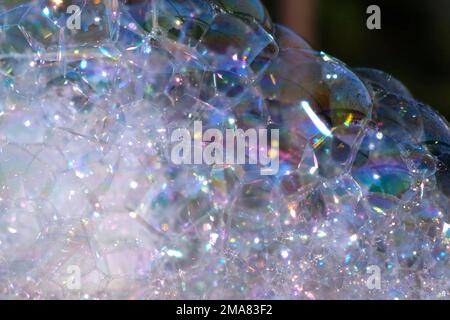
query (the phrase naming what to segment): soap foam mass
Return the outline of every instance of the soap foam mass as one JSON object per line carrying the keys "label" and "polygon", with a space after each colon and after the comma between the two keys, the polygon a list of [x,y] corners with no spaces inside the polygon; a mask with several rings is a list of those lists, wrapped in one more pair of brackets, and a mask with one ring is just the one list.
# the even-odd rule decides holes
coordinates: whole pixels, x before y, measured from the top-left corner
{"label": "soap foam mass", "polygon": [[[69,1],[81,7],[81,30],[67,29],[67,1],[4,2],[0,17],[0,298],[35,298],[219,299],[224,298],[270,299],[449,298],[449,260],[450,132],[448,123],[430,107],[416,100],[398,80],[378,70],[352,69],[328,54],[315,51],[301,38],[286,28],[273,23],[261,3],[255,0],[143,0],[128,4],[114,1]],[[201,121],[204,129],[279,129],[279,174],[262,177],[259,165],[174,165],[170,160],[169,133],[176,128],[190,128],[195,121]],[[380,269],[382,288],[370,290],[366,285],[374,265]],[[73,288],[68,270],[80,270],[79,289]]]}

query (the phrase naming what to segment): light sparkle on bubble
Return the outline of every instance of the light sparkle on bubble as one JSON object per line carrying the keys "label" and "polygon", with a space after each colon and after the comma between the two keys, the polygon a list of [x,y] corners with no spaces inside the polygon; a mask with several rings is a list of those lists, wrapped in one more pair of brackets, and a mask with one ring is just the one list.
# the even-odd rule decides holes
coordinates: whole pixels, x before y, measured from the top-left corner
{"label": "light sparkle on bubble", "polygon": [[50,14],[50,9],[47,7],[45,7],[42,11],[42,12],[47,18]]}
{"label": "light sparkle on bubble", "polygon": [[323,122],[312,109],[308,101],[301,101],[300,105],[305,111],[311,120],[314,124],[324,135],[329,137],[332,136],[332,133]]}
{"label": "light sparkle on bubble", "polygon": [[167,250],[166,252],[168,256],[180,259],[183,257],[183,253],[181,251],[172,249]]}
{"label": "light sparkle on bubble", "polygon": [[129,185],[132,190],[133,188],[133,190],[137,189],[139,185],[138,184],[137,182],[133,180],[134,181],[131,181]]}

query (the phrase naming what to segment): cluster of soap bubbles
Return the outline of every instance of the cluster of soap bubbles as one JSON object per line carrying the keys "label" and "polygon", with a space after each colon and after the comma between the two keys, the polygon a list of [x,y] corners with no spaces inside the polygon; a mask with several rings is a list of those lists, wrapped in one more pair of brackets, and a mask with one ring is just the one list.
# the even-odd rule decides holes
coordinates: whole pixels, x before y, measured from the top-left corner
{"label": "cluster of soap bubbles", "polygon": [[[150,0],[126,1],[51,0],[47,1],[5,1],[0,16],[0,298],[47,298],[208,299],[236,298],[259,299],[332,299],[343,298],[428,299],[449,297],[450,203],[450,130],[447,121],[429,107],[417,101],[399,81],[379,70],[351,69],[342,62],[322,52],[314,51],[304,40],[286,28],[274,24],[258,0]],[[262,176],[258,165],[173,165],[168,149],[170,129],[190,127],[194,121],[202,121],[204,128],[278,129],[280,169],[276,175]],[[69,27],[67,8],[72,4],[80,7],[80,29]]]}

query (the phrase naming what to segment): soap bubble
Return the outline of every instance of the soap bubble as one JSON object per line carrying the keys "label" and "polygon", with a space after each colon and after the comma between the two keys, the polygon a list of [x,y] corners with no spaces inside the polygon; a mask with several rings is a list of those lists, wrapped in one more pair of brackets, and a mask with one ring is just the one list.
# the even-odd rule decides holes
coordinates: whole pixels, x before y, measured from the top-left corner
{"label": "soap bubble", "polygon": [[[416,100],[402,82],[381,71],[362,68],[353,69],[324,52],[316,51],[302,38],[283,26],[274,24],[260,1],[208,0],[71,1],[82,9],[80,30],[68,28],[67,2],[40,1],[3,4],[0,16],[0,298],[45,298],[212,299],[376,299],[447,298],[449,273],[450,135],[449,123],[432,108]],[[279,170],[274,175],[261,175],[262,164],[212,164],[175,165],[171,160],[171,133],[173,129],[190,128],[200,120],[205,129],[279,130],[278,154],[273,147],[263,151],[279,159]],[[373,291],[365,285],[373,266],[381,270],[382,288]],[[74,291],[68,284],[69,271],[75,266],[81,272],[80,288]],[[248,149],[244,156],[247,161],[254,150]]]}

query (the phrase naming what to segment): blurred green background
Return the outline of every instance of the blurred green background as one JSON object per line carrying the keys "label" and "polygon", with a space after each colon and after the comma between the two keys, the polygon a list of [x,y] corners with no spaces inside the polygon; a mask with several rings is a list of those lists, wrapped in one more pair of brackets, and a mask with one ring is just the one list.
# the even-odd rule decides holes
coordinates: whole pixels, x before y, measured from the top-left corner
{"label": "blurred green background", "polygon": [[[307,39],[315,49],[322,50],[342,60],[352,67],[366,66],[383,70],[397,77],[410,89],[417,99],[429,104],[450,119],[450,0],[435,0],[431,1],[417,0],[266,0],[265,3],[275,21],[289,26]],[[367,7],[373,4],[380,6],[382,15],[382,30],[367,30],[366,23],[368,16],[366,12]]]}

